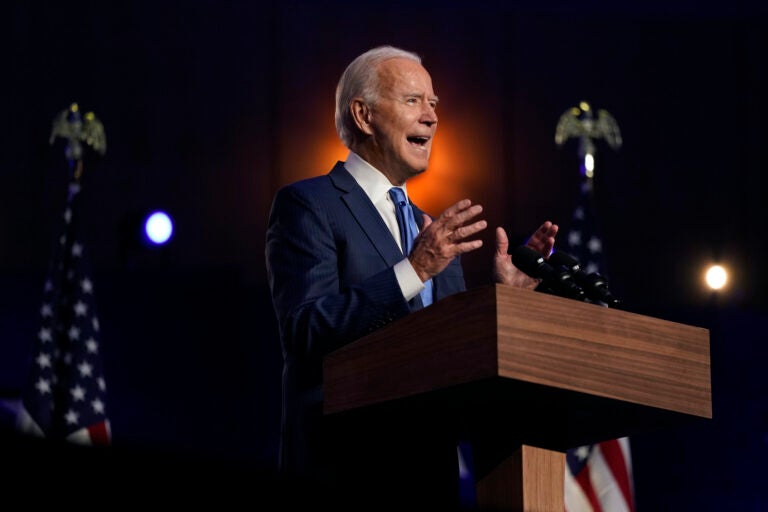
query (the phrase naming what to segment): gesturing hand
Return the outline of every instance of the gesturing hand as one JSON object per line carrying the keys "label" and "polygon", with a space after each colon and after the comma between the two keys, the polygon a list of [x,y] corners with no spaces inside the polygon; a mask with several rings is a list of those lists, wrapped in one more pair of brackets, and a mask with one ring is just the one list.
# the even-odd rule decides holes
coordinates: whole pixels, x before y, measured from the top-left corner
{"label": "gesturing hand", "polygon": [[[496,250],[494,255],[493,272],[495,282],[533,290],[540,283],[540,279],[536,279],[529,276],[515,266],[509,253],[509,241],[506,231],[499,226],[496,230]],[[546,258],[551,254],[555,241],[555,237],[558,231],[558,226],[547,220],[532,235],[525,244],[541,254]]]}
{"label": "gesturing hand", "polygon": [[414,242],[414,247],[409,256],[412,265],[422,281],[426,281],[441,272],[457,255],[469,252],[480,248],[483,244],[482,240],[469,238],[486,228],[488,223],[484,220],[474,220],[482,213],[483,209],[481,205],[473,205],[469,199],[464,199],[446,209],[440,216],[433,220],[428,216],[424,215],[424,222],[421,230]]}

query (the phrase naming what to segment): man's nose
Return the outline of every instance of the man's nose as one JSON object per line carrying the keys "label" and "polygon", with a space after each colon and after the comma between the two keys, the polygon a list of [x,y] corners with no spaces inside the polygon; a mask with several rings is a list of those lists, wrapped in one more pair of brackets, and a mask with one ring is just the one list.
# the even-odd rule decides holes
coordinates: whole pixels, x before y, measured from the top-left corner
{"label": "man's nose", "polygon": [[431,106],[426,106],[422,115],[420,121],[430,127],[438,122],[438,118],[435,109]]}

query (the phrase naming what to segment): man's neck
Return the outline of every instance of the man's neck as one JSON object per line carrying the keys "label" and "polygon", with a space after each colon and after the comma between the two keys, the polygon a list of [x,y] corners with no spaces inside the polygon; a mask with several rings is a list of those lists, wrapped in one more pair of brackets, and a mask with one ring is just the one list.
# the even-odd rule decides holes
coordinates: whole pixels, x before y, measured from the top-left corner
{"label": "man's neck", "polygon": [[398,175],[391,171],[387,165],[378,158],[375,152],[366,147],[362,147],[358,146],[351,150],[355,153],[370,166],[382,174],[388,179],[390,183],[396,186],[403,186],[408,178]]}

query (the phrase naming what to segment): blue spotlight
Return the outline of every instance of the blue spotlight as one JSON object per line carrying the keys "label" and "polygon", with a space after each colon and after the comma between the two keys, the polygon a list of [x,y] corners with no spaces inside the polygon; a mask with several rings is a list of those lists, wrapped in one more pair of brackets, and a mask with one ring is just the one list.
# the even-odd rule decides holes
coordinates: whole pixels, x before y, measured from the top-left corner
{"label": "blue spotlight", "polygon": [[166,243],[171,238],[173,230],[173,224],[169,216],[165,213],[161,211],[153,213],[147,217],[144,227],[145,234],[150,242],[159,245]]}

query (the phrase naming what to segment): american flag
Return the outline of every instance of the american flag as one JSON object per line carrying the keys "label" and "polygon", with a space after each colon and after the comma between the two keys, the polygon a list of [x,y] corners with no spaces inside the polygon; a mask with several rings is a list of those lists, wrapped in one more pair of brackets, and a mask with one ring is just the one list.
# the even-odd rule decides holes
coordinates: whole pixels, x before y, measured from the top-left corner
{"label": "american flag", "polygon": [[[631,512],[635,511],[630,445],[627,437],[573,448],[566,452],[565,485],[565,512]],[[583,177],[578,202],[570,224],[564,232],[559,235],[559,239],[564,241],[562,250],[577,259],[586,273],[598,273],[606,279],[603,247],[596,218],[593,197],[592,178]]]}
{"label": "american flag", "polygon": [[74,443],[92,445],[108,445],[111,441],[110,423],[107,415],[106,394],[100,339],[100,329],[94,297],[94,286],[88,267],[85,248],[78,229],[77,206],[81,185],[74,176],[69,184],[66,207],[61,220],[61,235],[55,242],[47,278],[44,285],[42,305],[40,311],[40,327],[36,334],[28,383],[23,391],[22,402],[17,422],[19,429],[24,432],[52,439],[63,439]]}

